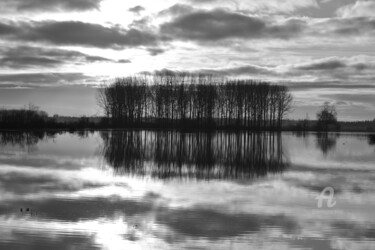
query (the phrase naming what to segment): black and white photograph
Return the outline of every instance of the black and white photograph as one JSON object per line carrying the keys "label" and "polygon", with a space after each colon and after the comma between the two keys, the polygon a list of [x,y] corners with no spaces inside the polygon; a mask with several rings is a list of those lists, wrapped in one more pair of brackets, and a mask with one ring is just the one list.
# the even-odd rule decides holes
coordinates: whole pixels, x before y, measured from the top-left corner
{"label": "black and white photograph", "polygon": [[375,0],[0,0],[0,250],[193,250],[375,250]]}

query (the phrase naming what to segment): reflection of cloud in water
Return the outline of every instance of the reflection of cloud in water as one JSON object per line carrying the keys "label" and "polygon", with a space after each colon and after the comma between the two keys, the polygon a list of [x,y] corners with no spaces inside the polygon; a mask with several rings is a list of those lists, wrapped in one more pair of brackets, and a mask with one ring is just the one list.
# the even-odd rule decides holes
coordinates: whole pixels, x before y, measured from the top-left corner
{"label": "reflection of cloud in water", "polygon": [[332,227],[335,228],[336,234],[344,238],[348,238],[356,240],[367,239],[371,239],[375,241],[375,225],[365,225],[358,223],[354,222],[342,221],[339,221],[332,223]]}
{"label": "reflection of cloud in water", "polygon": [[[344,136],[339,137],[335,150],[326,156],[319,158],[323,153],[312,143],[305,144],[303,140],[315,140],[315,135],[300,139],[283,133],[283,142],[287,143],[292,166],[281,175],[273,175],[273,162],[277,161],[277,142],[273,156],[269,142],[256,136],[249,136],[256,146],[264,146],[265,150],[254,149],[251,143],[244,147],[244,137],[235,134],[222,136],[185,134],[185,138],[177,134],[164,135],[159,137],[154,133],[145,140],[145,134],[119,137],[105,138],[97,133],[79,141],[79,147],[83,147],[82,153],[73,152],[75,148],[63,149],[77,142],[75,136],[57,135],[53,144],[46,142],[38,144],[39,152],[22,155],[23,160],[17,161],[17,149],[13,149],[13,162],[2,153],[0,175],[0,248],[53,249],[79,248],[138,249],[183,249],[189,247],[195,249],[276,249],[346,249],[375,249],[374,229],[375,221],[373,213],[375,207],[374,184],[374,172],[370,166],[374,156],[368,156],[373,150],[364,151],[362,143],[368,146],[367,137],[363,140],[349,139],[354,145],[343,145]],[[335,186],[338,204],[331,210],[317,209],[315,195],[327,184]],[[336,159],[338,153],[349,155],[346,151],[349,146],[351,155],[362,155],[368,158],[353,167],[354,160],[347,167]],[[179,166],[195,165],[204,170],[200,175],[194,169],[184,176],[194,176],[194,181],[166,177],[181,176]],[[96,141],[103,143],[101,138],[110,141],[103,145],[109,147],[103,152],[110,154],[104,157],[110,164],[99,164],[100,159],[95,155]],[[146,169],[141,169],[139,175],[131,169],[125,169],[129,174],[121,175],[117,174],[128,161],[135,166],[141,162]],[[258,175],[255,163],[260,163],[267,171],[259,173],[264,178],[246,179],[232,179],[241,176],[251,176],[248,171],[254,171]],[[151,163],[153,172],[160,168],[163,179],[151,178],[144,174]],[[30,207],[38,212],[36,217],[20,214],[19,207]],[[226,167],[234,171],[229,173],[221,172],[214,174],[215,166]],[[297,165],[293,162],[299,155],[306,165]],[[249,155],[237,150],[247,148],[253,153]],[[121,151],[130,158],[119,157]],[[213,179],[205,182],[204,174]],[[42,159],[38,168],[38,157]],[[269,140],[273,137],[263,136]],[[111,143],[117,144],[113,149]],[[179,157],[182,152],[187,155]],[[172,159],[166,158],[169,153]]]}
{"label": "reflection of cloud in water", "polygon": [[239,214],[227,213],[222,213],[206,209],[196,208],[191,209],[177,209],[170,211],[164,211],[157,215],[157,220],[160,224],[164,224],[173,229],[177,233],[192,237],[202,237],[214,240],[221,238],[227,238],[234,237],[251,233],[257,233],[268,228],[277,228],[286,233],[298,233],[298,225],[292,218],[282,215],[267,215],[243,213]]}
{"label": "reflection of cloud in water", "polygon": [[[291,168],[300,167],[317,172],[323,171],[323,172],[331,170],[335,172],[339,170],[358,171],[374,171],[375,156],[373,148],[368,146],[366,134],[341,133],[339,137],[332,135],[331,137],[335,138],[334,146],[324,153],[318,144],[318,135],[315,133],[309,133],[303,140],[300,138],[286,134],[283,135],[284,147],[288,150],[291,161]],[[324,143],[324,137],[319,140]],[[318,145],[315,147],[312,145]]]}

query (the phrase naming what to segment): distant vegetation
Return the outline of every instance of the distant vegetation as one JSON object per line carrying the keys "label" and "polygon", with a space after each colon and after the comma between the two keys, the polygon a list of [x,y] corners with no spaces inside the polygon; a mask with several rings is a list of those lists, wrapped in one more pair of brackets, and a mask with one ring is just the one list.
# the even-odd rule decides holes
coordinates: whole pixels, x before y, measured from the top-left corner
{"label": "distant vegetation", "polygon": [[45,111],[40,111],[38,107],[32,104],[29,104],[29,107],[24,109],[0,110],[0,128],[23,128],[27,127],[32,128],[38,128],[43,127],[45,123],[48,119],[48,115]]}
{"label": "distant vegetation", "polygon": [[334,105],[330,105],[326,102],[321,109],[317,114],[317,120],[318,120],[316,129],[319,131],[328,131],[332,130],[333,131],[337,131],[341,129],[337,120],[337,113],[336,109]]}
{"label": "distant vegetation", "polygon": [[29,103],[29,107],[24,109],[5,110],[0,110],[0,115],[1,127],[6,128],[12,127],[15,128],[22,128],[28,126],[31,128],[36,128],[42,126],[47,119],[48,115],[45,111],[40,111],[39,108]]}
{"label": "distant vegetation", "polygon": [[158,127],[162,128],[171,127],[184,128],[225,129],[280,130],[282,125],[282,120],[291,109],[292,97],[286,86],[272,85],[268,83],[249,80],[228,80],[218,79],[208,75],[167,72],[162,72],[151,76],[143,77],[132,77],[117,79],[111,84],[100,89],[98,95],[98,103],[103,110],[111,126],[120,127]]}
{"label": "distant vegetation", "polygon": [[36,106],[32,104],[29,104],[28,107],[24,107],[23,109],[0,109],[0,129],[34,129],[63,129],[72,130],[97,127],[98,123],[96,123],[91,119],[87,117],[80,117],[76,118],[70,117],[61,117],[57,116],[51,117],[48,116],[47,112],[41,110]]}
{"label": "distant vegetation", "polygon": [[362,132],[375,132],[375,119],[372,121],[338,121],[336,107],[326,102],[321,108],[316,115],[317,120],[309,120],[308,116],[307,114],[305,119],[297,121],[287,121],[283,126],[283,130],[288,130],[304,132],[309,131],[327,132],[331,131]]}

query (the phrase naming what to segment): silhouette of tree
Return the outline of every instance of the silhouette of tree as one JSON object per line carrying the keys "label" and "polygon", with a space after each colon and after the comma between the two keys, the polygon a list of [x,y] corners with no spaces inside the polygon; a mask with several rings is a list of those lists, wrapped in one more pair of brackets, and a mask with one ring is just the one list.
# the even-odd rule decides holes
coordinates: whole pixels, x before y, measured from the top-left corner
{"label": "silhouette of tree", "polygon": [[249,80],[226,80],[203,74],[192,74],[184,72],[174,72],[165,70],[146,77],[132,77],[117,79],[110,85],[100,88],[97,95],[97,101],[99,106],[115,126],[124,127],[134,126],[139,127],[145,126],[162,127],[201,128],[218,128],[280,130],[282,125],[282,120],[291,109],[292,96],[285,86],[272,85],[268,83]]}
{"label": "silhouette of tree", "polygon": [[317,129],[320,131],[327,131],[331,129],[338,129],[337,114],[336,109],[334,105],[330,105],[327,101],[322,107],[320,111],[317,114],[318,123],[317,124]]}

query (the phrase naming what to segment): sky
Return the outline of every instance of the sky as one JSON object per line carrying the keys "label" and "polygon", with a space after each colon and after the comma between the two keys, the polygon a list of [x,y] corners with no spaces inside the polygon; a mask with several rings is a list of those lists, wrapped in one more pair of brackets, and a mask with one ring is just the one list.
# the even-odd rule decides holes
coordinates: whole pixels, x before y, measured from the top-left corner
{"label": "sky", "polygon": [[0,108],[21,108],[31,102],[50,114],[91,116],[102,114],[95,101],[96,88],[101,84],[107,84],[117,77],[124,77],[146,71],[150,72],[166,69],[178,71],[207,72],[229,77],[249,78],[289,86],[294,97],[292,119],[315,118],[318,110],[326,101],[336,106],[339,120],[373,120],[375,115],[375,0],[179,0],[136,0],[0,0]]}

